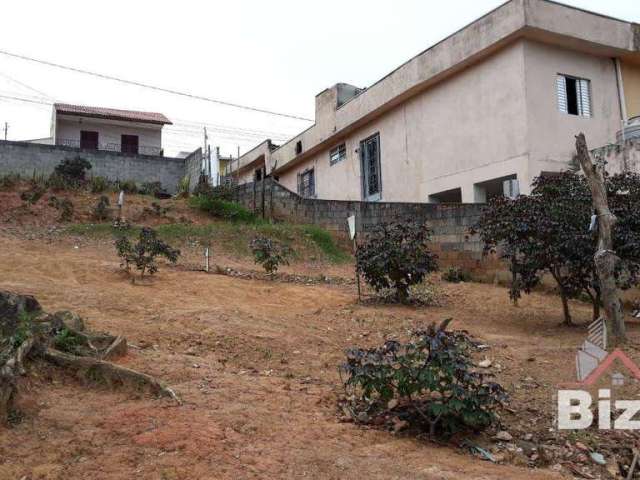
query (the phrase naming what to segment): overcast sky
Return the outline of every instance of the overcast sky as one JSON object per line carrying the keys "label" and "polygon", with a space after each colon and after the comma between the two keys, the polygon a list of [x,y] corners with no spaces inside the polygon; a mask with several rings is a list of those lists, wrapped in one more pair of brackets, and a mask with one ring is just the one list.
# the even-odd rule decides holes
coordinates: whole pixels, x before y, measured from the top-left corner
{"label": "overcast sky", "polygon": [[[315,94],[340,81],[365,88],[413,56],[504,2],[497,0],[331,0],[317,1],[271,0],[195,1],[112,0],[99,6],[95,2],[66,0],[48,1],[21,0],[2,3],[0,7],[0,50],[182,91],[313,119]],[[208,123],[213,143],[221,146],[224,154],[235,153],[237,146],[245,151],[268,136],[278,143],[312,124],[308,122],[248,112],[68,72],[0,55],[0,96],[15,96],[45,103],[55,101],[118,108],[161,111],[176,123],[165,131],[164,141],[167,154],[196,148],[201,142],[202,123]],[[48,137],[51,107],[47,105],[0,98],[0,129],[9,122],[9,140]],[[562,2],[623,19],[640,22],[639,0],[569,0]]]}

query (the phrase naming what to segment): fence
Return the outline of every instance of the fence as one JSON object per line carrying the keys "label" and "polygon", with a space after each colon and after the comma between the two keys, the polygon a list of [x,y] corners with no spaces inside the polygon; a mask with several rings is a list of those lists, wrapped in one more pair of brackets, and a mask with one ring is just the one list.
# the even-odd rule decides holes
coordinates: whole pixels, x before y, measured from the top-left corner
{"label": "fence", "polygon": [[268,177],[262,181],[237,185],[235,189],[236,200],[250,210],[266,218],[297,223],[318,225],[341,237],[346,237],[348,233],[347,218],[351,215],[356,215],[356,231],[365,232],[375,225],[383,222],[416,220],[428,223],[433,232],[433,243],[443,265],[454,265],[461,266],[480,274],[490,274],[490,280],[499,271],[504,271],[504,266],[496,257],[483,257],[481,240],[469,234],[469,228],[478,220],[484,204],[444,204],[346,201],[303,198]]}
{"label": "fence", "polygon": [[165,189],[171,193],[175,193],[179,181],[185,176],[186,168],[194,164],[199,165],[201,161],[197,158],[198,150],[186,159],[156,156],[135,155],[99,150],[91,151],[56,145],[49,145],[24,142],[0,141],[0,174],[16,173],[21,175],[30,176],[34,174],[47,175],[51,174],[56,166],[65,159],[80,155],[91,163],[92,167],[90,174],[94,176],[101,176],[111,180],[132,180],[139,184],[146,182],[160,182]]}

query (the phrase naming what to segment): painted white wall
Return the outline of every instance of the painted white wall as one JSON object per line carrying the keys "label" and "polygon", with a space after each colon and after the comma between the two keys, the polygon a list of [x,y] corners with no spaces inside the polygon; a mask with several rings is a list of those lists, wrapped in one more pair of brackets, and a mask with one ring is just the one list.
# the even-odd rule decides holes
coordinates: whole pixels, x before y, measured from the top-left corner
{"label": "painted white wall", "polygon": [[55,128],[56,142],[59,143],[63,140],[69,140],[80,141],[80,133],[82,130],[89,131],[97,131],[99,134],[99,141],[100,145],[107,144],[115,144],[119,146],[121,143],[121,135],[137,135],[139,138],[139,147],[152,147],[160,149],[162,142],[162,125],[144,124],[133,122],[127,122],[113,121],[84,117],[58,115]]}

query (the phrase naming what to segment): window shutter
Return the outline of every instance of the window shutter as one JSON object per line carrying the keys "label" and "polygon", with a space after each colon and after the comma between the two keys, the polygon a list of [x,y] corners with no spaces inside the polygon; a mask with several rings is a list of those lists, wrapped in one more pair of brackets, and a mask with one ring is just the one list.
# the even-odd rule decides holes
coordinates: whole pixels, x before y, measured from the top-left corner
{"label": "window shutter", "polygon": [[566,78],[562,75],[557,75],[557,98],[558,108],[560,112],[564,113],[568,113],[567,101]]}
{"label": "window shutter", "polygon": [[583,79],[578,80],[579,90],[579,99],[581,108],[580,111],[581,115],[587,117],[591,117],[591,107],[590,88],[590,84],[589,80]]}
{"label": "window shutter", "polygon": [[297,190],[299,195],[302,195],[302,191],[301,174],[299,173],[297,173]]}

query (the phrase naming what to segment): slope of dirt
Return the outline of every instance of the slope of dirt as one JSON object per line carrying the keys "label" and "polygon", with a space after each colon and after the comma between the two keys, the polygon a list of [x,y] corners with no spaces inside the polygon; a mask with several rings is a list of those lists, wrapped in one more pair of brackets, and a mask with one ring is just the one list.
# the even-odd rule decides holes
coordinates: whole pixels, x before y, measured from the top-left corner
{"label": "slope of dirt", "polygon": [[[62,242],[25,241],[6,237],[0,239],[0,288],[36,295],[46,310],[71,309],[85,317],[90,329],[124,334],[135,347],[120,363],[162,378],[185,399],[183,406],[130,393],[84,388],[76,380],[49,369],[24,383],[22,399],[23,421],[0,435],[0,478],[57,479],[68,478],[125,479],[323,478],[516,479],[560,478],[552,470],[532,470],[486,463],[452,448],[337,421],[336,400],[340,393],[337,367],[347,346],[380,344],[387,335],[400,334],[413,325],[453,316],[456,328],[464,328],[492,346],[487,355],[509,367],[500,380],[508,387],[528,376],[547,386],[572,379],[575,348],[584,336],[584,329],[567,330],[559,326],[561,319],[556,299],[535,294],[524,298],[518,308],[512,307],[503,288],[474,284],[442,285],[449,297],[444,307],[419,308],[357,305],[353,286],[310,286],[240,279],[164,267],[151,282],[132,285],[121,275],[111,248]],[[575,318],[587,322],[590,312],[586,306],[574,304]]]}

